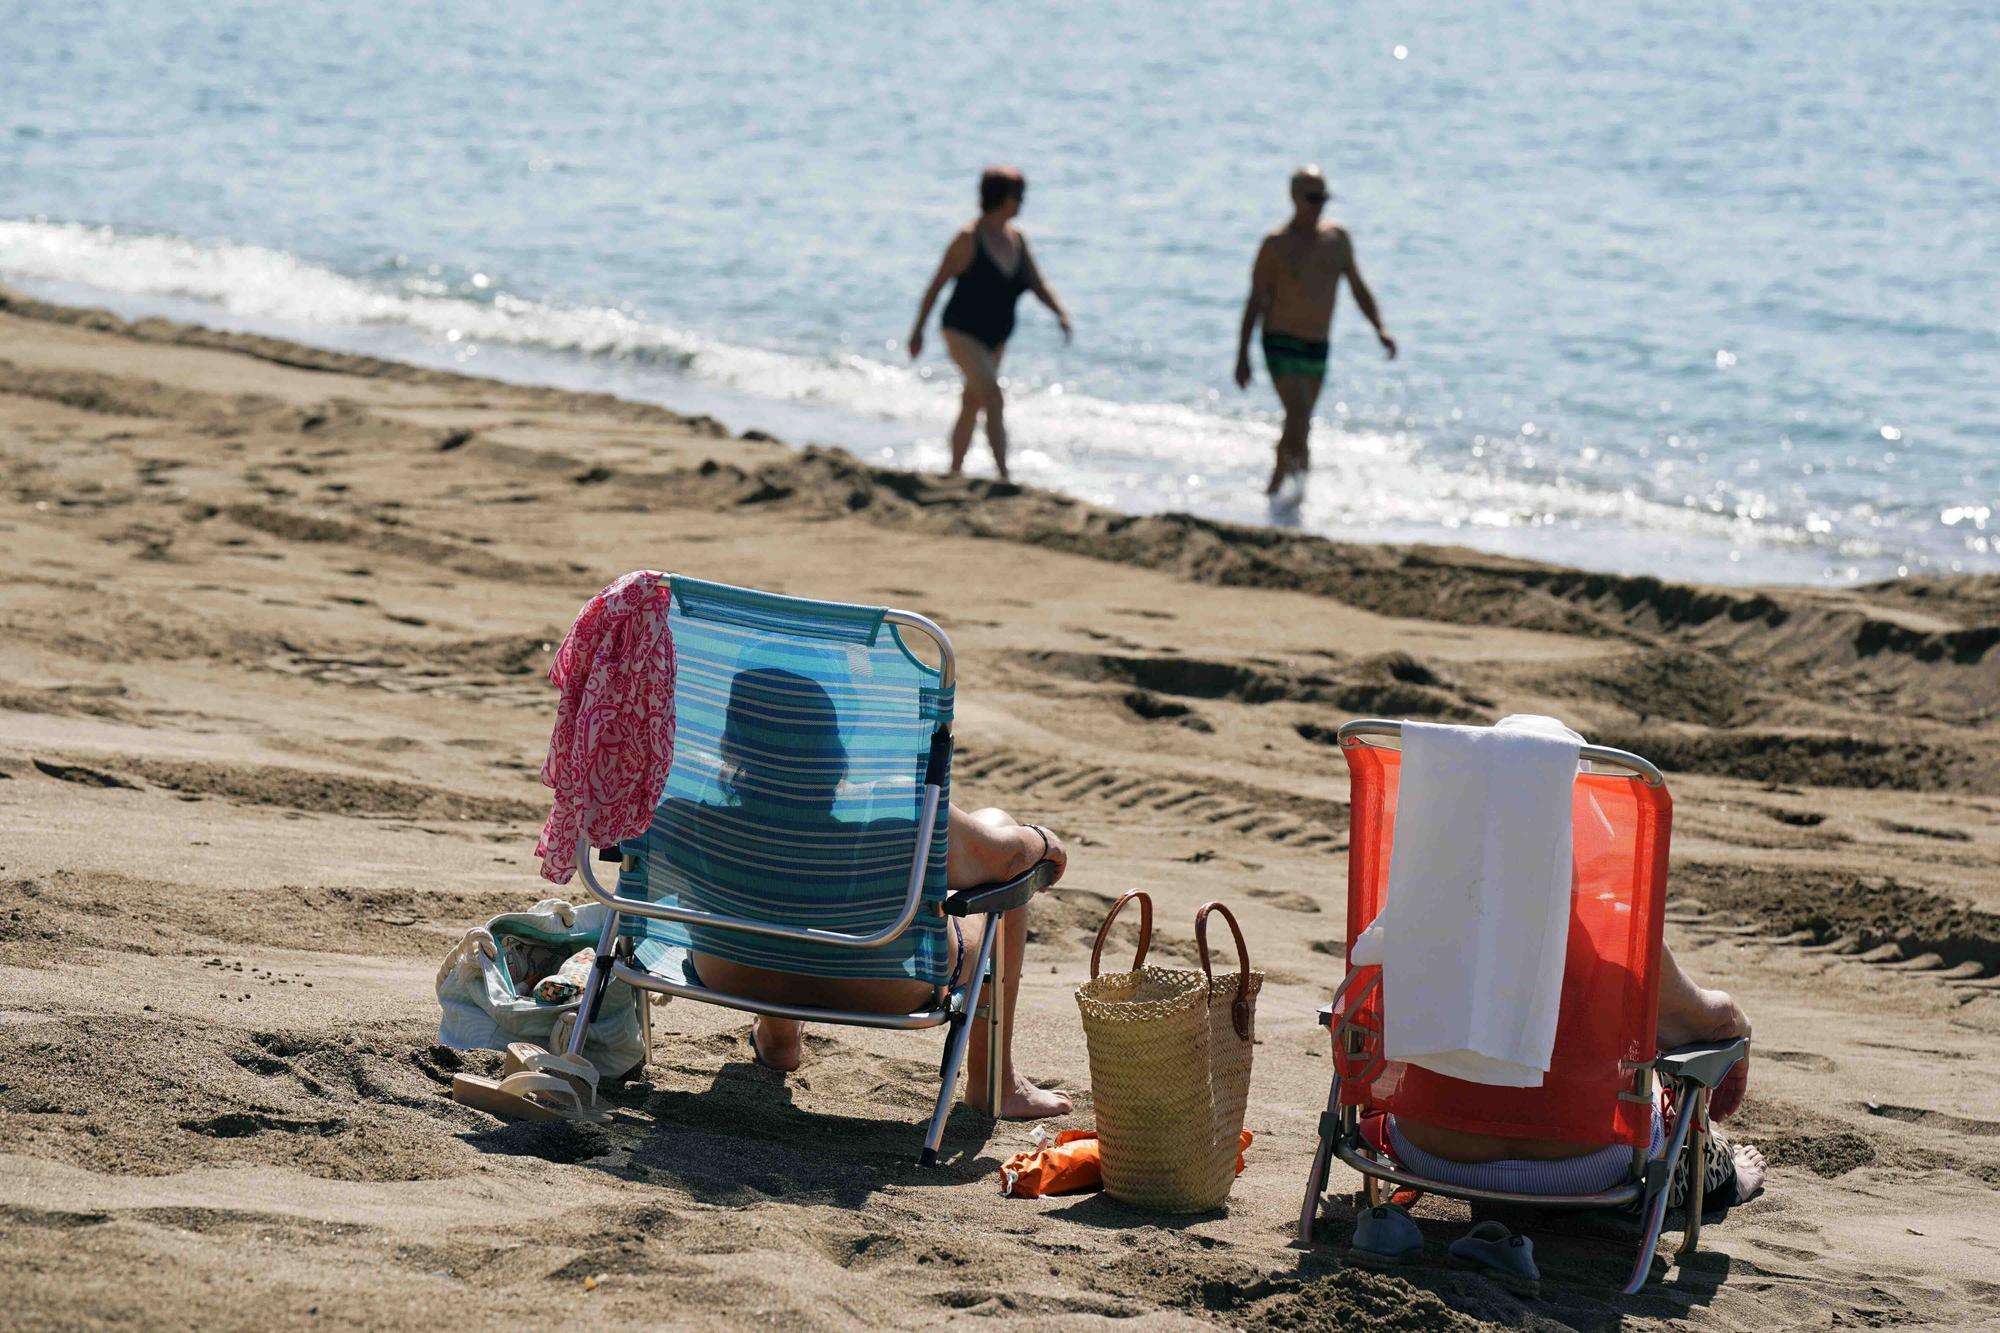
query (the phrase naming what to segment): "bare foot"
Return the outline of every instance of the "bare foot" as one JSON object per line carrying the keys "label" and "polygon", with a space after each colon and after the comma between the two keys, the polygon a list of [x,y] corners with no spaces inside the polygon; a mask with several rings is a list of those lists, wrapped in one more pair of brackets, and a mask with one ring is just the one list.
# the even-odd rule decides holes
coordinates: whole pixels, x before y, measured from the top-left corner
{"label": "bare foot", "polygon": [[1739,1201],[1748,1201],[1761,1190],[1767,1174],[1767,1161],[1759,1149],[1747,1144],[1735,1144],[1733,1148],[1737,1187],[1737,1197]]}
{"label": "bare foot", "polygon": [[781,1072],[791,1072],[798,1069],[802,1059],[802,1024],[795,1021],[760,1017],[754,1020],[751,1036],[753,1052],[758,1063]]}
{"label": "bare foot", "polygon": [[[1017,1072],[1003,1095],[1000,1119],[1029,1120],[1050,1118],[1067,1114],[1074,1108],[1071,1098],[1063,1091],[1039,1087]],[[988,1111],[984,1078],[974,1078],[968,1086],[963,1099],[966,1105],[980,1111]]]}

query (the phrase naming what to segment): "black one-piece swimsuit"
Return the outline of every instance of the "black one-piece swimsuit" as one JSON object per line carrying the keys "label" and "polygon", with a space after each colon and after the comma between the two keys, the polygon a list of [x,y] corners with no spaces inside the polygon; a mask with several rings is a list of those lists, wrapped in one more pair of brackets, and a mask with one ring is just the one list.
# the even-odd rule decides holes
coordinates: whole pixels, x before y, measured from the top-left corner
{"label": "black one-piece swimsuit", "polygon": [[1017,300],[1028,287],[1025,245],[1015,272],[1009,275],[993,260],[982,237],[975,230],[975,258],[958,277],[940,319],[943,327],[974,339],[996,352],[1013,332]]}

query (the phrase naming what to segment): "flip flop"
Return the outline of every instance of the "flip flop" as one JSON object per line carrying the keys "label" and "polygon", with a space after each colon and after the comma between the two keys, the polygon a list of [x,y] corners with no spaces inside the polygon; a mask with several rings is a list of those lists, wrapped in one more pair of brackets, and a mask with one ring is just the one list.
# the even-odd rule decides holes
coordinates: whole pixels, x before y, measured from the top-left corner
{"label": "flip flop", "polygon": [[463,1074],[454,1076],[452,1095],[456,1102],[508,1120],[548,1121],[557,1119],[601,1124],[611,1118],[586,1106],[569,1080],[555,1075],[523,1070],[497,1080]]}
{"label": "flip flop", "polygon": [[1489,1220],[1478,1224],[1449,1246],[1449,1256],[1455,1265],[1483,1272],[1519,1298],[1539,1297],[1539,1272],[1534,1262],[1532,1240],[1525,1235],[1514,1233],[1498,1222]]}
{"label": "flip flop", "polygon": [[1421,1253],[1424,1244],[1421,1232],[1406,1210],[1394,1202],[1369,1208],[1363,1211],[1357,1220],[1352,1242],[1346,1256],[1349,1262],[1377,1271],[1388,1269]]}
{"label": "flip flop", "polygon": [[507,1045],[503,1065],[503,1076],[526,1071],[552,1075],[567,1080],[574,1089],[580,1102],[590,1109],[596,1109],[596,1097],[600,1076],[594,1065],[582,1057],[552,1052],[528,1042],[514,1042]]}

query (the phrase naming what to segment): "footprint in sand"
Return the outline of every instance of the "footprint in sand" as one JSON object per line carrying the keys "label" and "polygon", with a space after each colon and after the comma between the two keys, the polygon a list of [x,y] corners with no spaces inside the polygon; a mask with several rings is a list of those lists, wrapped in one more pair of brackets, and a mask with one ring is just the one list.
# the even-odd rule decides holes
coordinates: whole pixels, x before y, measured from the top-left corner
{"label": "footprint in sand", "polygon": [[1323,909],[1318,901],[1302,893],[1252,886],[1244,890],[1247,896],[1268,903],[1281,910],[1305,914],[1319,914]]}
{"label": "footprint in sand", "polygon": [[1832,1073],[1838,1069],[1837,1063],[1826,1056],[1811,1052],[1793,1051],[1767,1051],[1759,1049],[1756,1054],[1758,1059],[1796,1066],[1814,1073]]}
{"label": "footprint in sand", "polygon": [[1870,1115],[1944,1130],[1973,1137],[2000,1137],[2000,1121],[1995,1121],[1955,1115],[1950,1113],[1895,1104],[1867,1102],[1862,1105]]}
{"label": "footprint in sand", "polygon": [[1960,842],[1972,842],[1971,834],[1962,829],[1933,827],[1890,820],[1878,821],[1881,827],[1888,832],[1943,841]]}
{"label": "footprint in sand", "polygon": [[137,790],[137,784],[103,771],[78,765],[66,765],[37,758],[31,758],[34,768],[49,777],[62,781],[85,786]]}

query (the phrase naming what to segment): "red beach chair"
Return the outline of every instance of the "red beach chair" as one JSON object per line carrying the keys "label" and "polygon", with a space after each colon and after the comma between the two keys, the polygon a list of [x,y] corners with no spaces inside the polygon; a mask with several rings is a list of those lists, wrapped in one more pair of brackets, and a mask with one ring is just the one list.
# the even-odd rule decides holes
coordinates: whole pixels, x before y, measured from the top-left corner
{"label": "red beach chair", "polygon": [[[1334,1158],[1361,1173],[1370,1207],[1392,1190],[1416,1190],[1465,1200],[1538,1207],[1611,1208],[1642,1203],[1643,1235],[1626,1294],[1637,1292],[1647,1280],[1667,1209],[1670,1183],[1682,1152],[1692,1153],[1684,1239],[1676,1257],[1683,1262],[1698,1249],[1711,1093],[1748,1050],[1744,1039],[1661,1052],[1656,1049],[1659,959],[1663,927],[1672,809],[1663,776],[1649,760],[1621,751],[1585,745],[1574,791],[1574,888],[1566,968],[1551,1066],[1540,1088],[1503,1088],[1468,1083],[1381,1057],[1382,994],[1379,967],[1353,967],[1320,1020],[1334,1037],[1334,1074],[1300,1218],[1299,1239],[1309,1245]],[[1470,1133],[1631,1147],[1632,1175],[1619,1187],[1587,1196],[1526,1195],[1452,1185],[1409,1172],[1385,1152],[1376,1112]],[[1349,767],[1352,799],[1346,936],[1349,948],[1383,906],[1396,827],[1401,724],[1363,719],[1341,727],[1338,737]],[[1673,1098],[1664,1157],[1649,1161],[1656,1076]]]}

